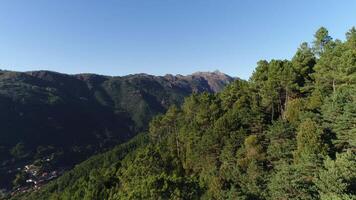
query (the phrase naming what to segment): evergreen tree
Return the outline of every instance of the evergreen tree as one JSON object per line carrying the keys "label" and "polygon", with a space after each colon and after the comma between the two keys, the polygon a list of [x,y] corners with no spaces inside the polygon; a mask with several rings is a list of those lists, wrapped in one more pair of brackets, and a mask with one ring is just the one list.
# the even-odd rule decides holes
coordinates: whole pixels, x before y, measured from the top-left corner
{"label": "evergreen tree", "polygon": [[327,155],[327,147],[323,139],[323,134],[324,134],[322,129],[316,122],[309,118],[303,120],[303,122],[299,125],[296,140],[297,138],[297,148],[294,155],[294,159],[296,163],[301,164],[310,164],[312,163],[316,165],[321,161],[323,157]]}
{"label": "evergreen tree", "polygon": [[297,75],[296,79],[296,83],[298,84],[300,92],[304,93],[306,92],[310,92],[313,80],[312,74],[314,71],[313,67],[316,63],[316,59],[314,53],[313,53],[311,48],[309,47],[307,43],[302,43],[295,54],[291,61],[295,72]]}
{"label": "evergreen tree", "polygon": [[282,164],[277,168],[275,173],[272,176],[268,185],[269,195],[269,199],[278,199],[285,200],[283,199],[300,200],[311,200],[318,199],[318,195],[316,186],[313,183],[310,177],[310,175],[306,169],[301,167],[297,165],[292,165]]}
{"label": "evergreen tree", "polygon": [[349,151],[337,155],[335,161],[329,158],[325,160],[324,164],[324,168],[322,168],[319,172],[317,180],[315,181],[320,193],[321,199],[326,200],[337,200],[356,199],[356,167],[355,169],[356,163],[356,156],[354,152],[347,150]]}
{"label": "evergreen tree", "polygon": [[319,56],[321,56],[324,52],[326,48],[327,48],[329,44],[332,40],[332,38],[333,37],[329,36],[328,30],[324,27],[320,27],[316,32],[314,36],[315,38],[313,44],[313,49],[315,53]]}
{"label": "evergreen tree", "polygon": [[[149,133],[141,135],[144,139],[135,139],[108,152],[89,159],[39,191],[22,199],[182,199],[276,199],[280,200],[293,199],[355,199],[356,175],[355,167],[356,125],[355,69],[356,63],[356,29],[352,28],[347,34],[347,41],[332,40],[326,29],[322,27],[316,32],[312,50],[305,42],[301,45],[291,61],[283,60],[260,61],[249,81],[236,80],[218,94],[194,94],[187,98],[181,107],[171,106],[165,114],[155,117],[149,125]],[[23,145],[19,144],[12,153],[22,155]],[[23,181],[22,177],[18,177],[18,181]]]}

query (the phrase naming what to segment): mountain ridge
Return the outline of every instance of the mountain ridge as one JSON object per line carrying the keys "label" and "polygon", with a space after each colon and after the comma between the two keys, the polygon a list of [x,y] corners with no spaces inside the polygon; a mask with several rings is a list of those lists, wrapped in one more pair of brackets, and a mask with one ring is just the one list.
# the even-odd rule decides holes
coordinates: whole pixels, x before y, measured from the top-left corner
{"label": "mountain ridge", "polygon": [[88,157],[129,139],[137,133],[147,129],[147,124],[153,116],[164,112],[172,105],[180,105],[186,97],[193,93],[200,93],[204,92],[213,93],[220,91],[223,87],[233,81],[232,77],[220,75],[221,81],[216,74],[200,76],[196,75],[180,76],[157,76],[145,74],[135,74],[123,76],[109,76],[94,74],[66,74],[44,70],[24,72],[6,71],[0,70],[0,120],[2,127],[0,137],[0,173],[5,179],[0,180],[0,187],[8,188],[17,171],[13,168],[19,168],[50,156],[54,157],[52,166],[70,167]]}

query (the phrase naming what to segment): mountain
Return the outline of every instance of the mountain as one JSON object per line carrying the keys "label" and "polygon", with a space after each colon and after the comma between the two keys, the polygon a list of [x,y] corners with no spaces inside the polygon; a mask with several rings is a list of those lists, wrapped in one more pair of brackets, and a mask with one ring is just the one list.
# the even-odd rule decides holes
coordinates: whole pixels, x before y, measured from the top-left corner
{"label": "mountain", "polygon": [[156,76],[145,74],[138,74],[123,76],[105,76],[93,74],[82,74],[70,75],[47,71],[16,72],[10,71],[0,71],[0,173],[1,177],[0,188],[8,188],[16,173],[25,166],[35,162],[40,163],[50,161],[50,167],[57,169],[68,168],[91,155],[128,140],[138,133],[147,129],[147,124],[153,116],[164,112],[171,105],[180,105],[185,97],[193,93],[200,93],[205,92],[212,93],[220,91],[226,85],[235,79],[220,72],[197,73],[185,76],[177,75]]}
{"label": "mountain", "polygon": [[198,199],[287,200],[337,200],[356,199],[356,46],[356,27],[350,30],[345,41],[331,39],[326,29],[322,27],[316,33],[312,49],[307,43],[303,43],[291,60],[261,60],[256,68],[249,81],[237,80],[230,84],[218,93],[193,94],[186,98],[181,106],[171,106],[164,115],[159,115],[150,121],[148,133],[138,135],[125,144],[118,145],[110,151],[94,156],[79,164],[62,176],[46,185],[34,184],[41,189],[28,192],[22,190],[14,195],[12,199],[40,200],[55,199],[88,199],[92,200],[143,199]]}

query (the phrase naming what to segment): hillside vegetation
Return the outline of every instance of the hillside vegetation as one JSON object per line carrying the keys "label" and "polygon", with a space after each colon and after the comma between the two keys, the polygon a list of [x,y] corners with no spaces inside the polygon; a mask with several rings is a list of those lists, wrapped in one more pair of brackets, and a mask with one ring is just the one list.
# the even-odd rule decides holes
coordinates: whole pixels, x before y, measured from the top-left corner
{"label": "hillside vegetation", "polygon": [[155,76],[144,74],[131,75],[120,77],[112,77],[89,74],[69,75],[46,71],[20,72],[0,71],[0,189],[21,186],[25,184],[25,179],[30,179],[23,169],[25,165],[36,166],[36,175],[43,171],[44,173],[66,169],[96,153],[106,150],[135,136],[138,132],[147,130],[148,123],[154,115],[165,112],[170,105],[181,105],[185,97],[193,93],[210,92],[217,92],[234,79],[219,72],[201,73],[185,76],[177,75]]}
{"label": "hillside vegetation", "polygon": [[[356,199],[356,38],[356,29],[352,28],[346,35],[347,41],[333,40],[325,28],[320,28],[315,35],[315,39],[311,47],[304,42],[291,60],[260,61],[249,81],[237,80],[220,93],[193,95],[186,99],[181,107],[173,106],[163,115],[155,117],[150,123],[148,137],[148,141],[135,146],[126,156],[116,155],[117,149],[92,159],[77,166],[75,170],[40,190],[22,199],[185,199],[328,199],[332,200],[343,199]],[[80,178],[68,180],[69,175]]]}

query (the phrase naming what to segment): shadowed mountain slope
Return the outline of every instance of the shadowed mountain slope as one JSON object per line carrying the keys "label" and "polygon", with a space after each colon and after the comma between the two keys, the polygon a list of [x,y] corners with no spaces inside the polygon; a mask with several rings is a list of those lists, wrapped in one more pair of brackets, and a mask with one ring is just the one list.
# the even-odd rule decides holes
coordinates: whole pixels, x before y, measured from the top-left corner
{"label": "shadowed mountain slope", "polygon": [[170,105],[182,103],[185,97],[193,93],[212,92],[219,91],[234,79],[220,72],[200,73],[186,76],[176,75],[156,76],[144,74],[138,74],[119,77],[114,77],[91,74],[84,74],[70,75],[47,71],[18,72],[6,71],[0,71],[0,173],[2,177],[0,187],[8,187],[15,173],[14,169],[21,167],[36,160],[47,158],[51,159],[52,166],[57,166],[69,167],[95,153],[99,152],[131,138],[138,132],[146,129],[149,121],[154,115],[164,112]]}

